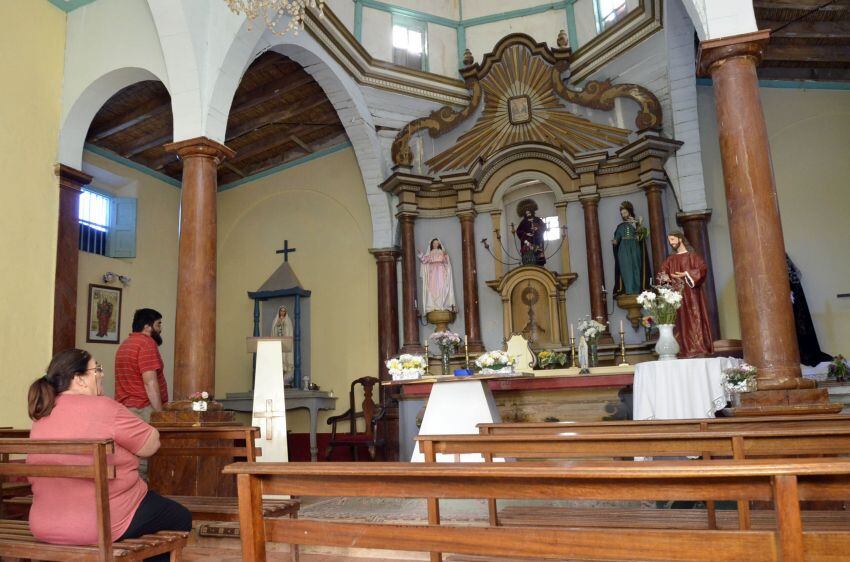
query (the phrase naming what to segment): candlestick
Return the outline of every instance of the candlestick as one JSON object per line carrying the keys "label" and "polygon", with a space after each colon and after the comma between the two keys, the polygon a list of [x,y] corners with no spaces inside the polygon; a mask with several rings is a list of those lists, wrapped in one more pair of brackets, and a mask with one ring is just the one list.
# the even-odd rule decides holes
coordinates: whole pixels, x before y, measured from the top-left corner
{"label": "candlestick", "polygon": [[570,323],[570,327],[569,336],[571,341],[575,340],[574,339],[574,328],[573,323]]}
{"label": "candlestick", "polygon": [[624,367],[629,366],[629,364],[626,358],[624,331],[622,320],[621,319],[620,333],[619,331],[620,341],[620,350],[621,360],[620,367]]}
{"label": "candlestick", "polygon": [[575,338],[574,338],[571,333],[570,341],[571,355],[571,366],[574,367],[578,367],[577,363],[575,343]]}
{"label": "candlestick", "polygon": [[469,360],[468,343],[468,339],[466,333],[464,336],[464,343],[465,365],[465,369],[469,371],[470,365]]}

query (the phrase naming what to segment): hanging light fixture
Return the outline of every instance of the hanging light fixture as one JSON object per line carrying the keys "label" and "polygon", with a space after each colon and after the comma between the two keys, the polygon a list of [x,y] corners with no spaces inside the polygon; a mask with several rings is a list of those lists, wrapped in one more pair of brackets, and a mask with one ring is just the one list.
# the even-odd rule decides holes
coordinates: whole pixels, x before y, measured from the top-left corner
{"label": "hanging light fixture", "polygon": [[[323,11],[325,0],[226,0],[231,11],[238,15],[244,15],[249,19],[249,30],[254,20],[261,16],[264,18],[267,28],[276,35],[281,36],[291,31],[296,35],[303,27],[306,14],[308,8],[318,9],[321,17]],[[289,21],[285,27],[280,25],[282,19],[288,17]]]}

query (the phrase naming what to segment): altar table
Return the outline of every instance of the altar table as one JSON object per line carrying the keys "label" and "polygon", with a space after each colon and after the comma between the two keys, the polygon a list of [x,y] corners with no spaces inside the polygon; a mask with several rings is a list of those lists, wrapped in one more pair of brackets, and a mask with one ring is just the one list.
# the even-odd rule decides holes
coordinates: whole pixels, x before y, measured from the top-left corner
{"label": "altar table", "polygon": [[634,378],[634,420],[712,418],[716,412],[724,407],[728,398],[723,385],[723,370],[736,364],[737,360],[733,358],[698,358],[647,362],[639,363],[636,367]]}

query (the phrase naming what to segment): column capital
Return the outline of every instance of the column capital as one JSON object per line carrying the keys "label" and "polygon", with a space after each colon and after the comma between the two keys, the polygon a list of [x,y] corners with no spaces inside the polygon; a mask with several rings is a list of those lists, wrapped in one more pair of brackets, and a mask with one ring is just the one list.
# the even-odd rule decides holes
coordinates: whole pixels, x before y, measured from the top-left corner
{"label": "column capital", "polygon": [[59,179],[59,188],[73,191],[80,192],[85,185],[89,185],[92,181],[92,176],[74,168],[58,162],[54,167],[54,173]]}
{"label": "column capital", "polygon": [[373,248],[368,250],[375,258],[377,262],[394,262],[398,260],[401,254],[400,248],[396,246],[381,248]]}
{"label": "column capital", "polygon": [[188,157],[202,157],[211,158],[216,160],[217,165],[227,158],[233,158],[236,152],[222,144],[205,137],[197,137],[195,138],[171,143],[164,145],[165,151],[176,153],[180,159],[184,159]]}
{"label": "column capital", "polygon": [[477,211],[473,209],[467,209],[456,212],[456,216],[458,217],[461,222],[474,220],[477,215]]}
{"label": "column capital", "polygon": [[580,195],[578,198],[583,207],[597,207],[601,198],[601,196],[597,193],[591,193],[593,194]]}
{"label": "column capital", "polygon": [[414,222],[419,215],[418,211],[410,210],[401,210],[395,214],[400,222]]}
{"label": "column capital", "polygon": [[761,30],[756,32],[705,41],[700,44],[698,54],[698,76],[710,76],[715,69],[725,61],[732,58],[750,58],[756,65],[760,62],[763,50],[770,37],[770,30]]}
{"label": "column capital", "polygon": [[712,209],[706,209],[697,211],[679,212],[676,215],[677,224],[682,225],[693,222],[709,222],[713,213]]}
{"label": "column capital", "polygon": [[639,187],[648,193],[658,192],[659,193],[664,191],[667,186],[667,182],[655,181],[648,181],[641,184]]}

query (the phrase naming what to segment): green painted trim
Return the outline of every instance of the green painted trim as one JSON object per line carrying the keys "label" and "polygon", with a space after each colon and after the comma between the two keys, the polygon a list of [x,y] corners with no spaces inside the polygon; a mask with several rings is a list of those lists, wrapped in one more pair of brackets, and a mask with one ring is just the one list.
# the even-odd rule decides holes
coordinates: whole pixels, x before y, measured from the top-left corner
{"label": "green painted trim", "polygon": [[[786,89],[809,90],[831,90],[846,91],[850,90],[850,82],[836,82],[797,80],[758,80],[759,87],[766,88]],[[711,78],[697,78],[695,83],[699,86],[713,86],[713,82]]]}
{"label": "green painted trim", "polygon": [[48,0],[49,3],[56,7],[64,12],[68,13],[79,8],[96,1],[94,0]]}
{"label": "green painted trim", "polygon": [[362,0],[354,0],[355,5],[354,10],[354,21],[353,25],[354,29],[354,34],[355,38],[358,42],[362,42],[362,21],[363,13],[362,11],[363,7]]}
{"label": "green painted trim", "polygon": [[547,4],[542,4],[537,6],[493,14],[470,19],[463,21],[463,24],[468,27],[481,25],[538,14],[553,10],[561,10],[566,8],[564,0],[557,2],[551,2]]}
{"label": "green painted trim", "polygon": [[570,47],[574,53],[579,47],[579,42],[576,24],[575,9],[574,5],[577,0],[566,0],[565,5],[568,38]]}
{"label": "green painted trim", "polygon": [[181,187],[181,183],[173,178],[131,160],[123,157],[113,152],[89,143],[85,143],[84,148],[87,151],[145,174],[149,176],[179,189]]}
{"label": "green painted trim", "polygon": [[351,142],[346,142],[339,145],[329,147],[295,160],[277,166],[245,178],[219,186],[218,191],[220,192],[238,187],[257,180],[264,178],[282,171],[340,151],[348,148],[352,146]]}
{"label": "green painted trim", "polygon": [[384,11],[396,15],[410,18],[451,28],[457,28],[458,21],[411,9],[396,6],[375,0],[356,0],[364,6],[373,9]]}
{"label": "green painted trim", "polygon": [[[464,66],[463,60],[465,52],[467,48],[466,43],[466,29],[465,25],[461,23],[458,26],[456,30],[457,52],[457,60],[458,70]],[[460,75],[459,70],[457,75]]]}

